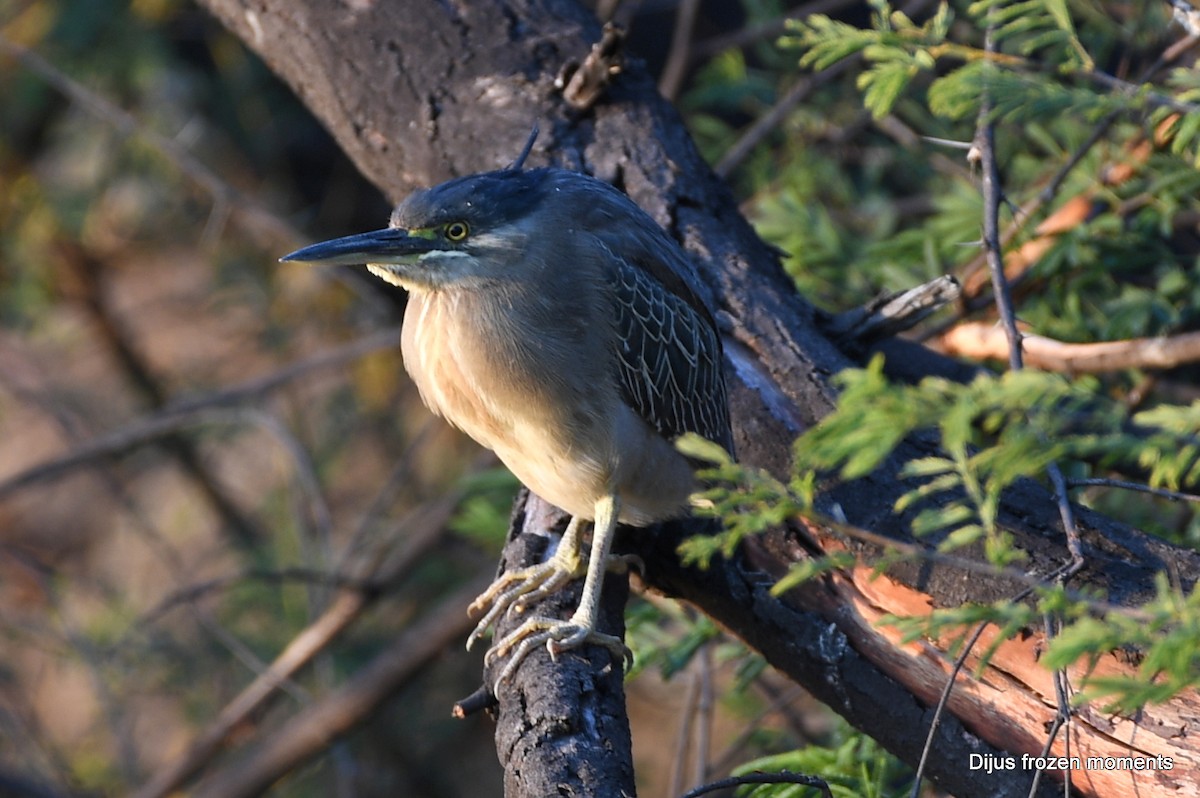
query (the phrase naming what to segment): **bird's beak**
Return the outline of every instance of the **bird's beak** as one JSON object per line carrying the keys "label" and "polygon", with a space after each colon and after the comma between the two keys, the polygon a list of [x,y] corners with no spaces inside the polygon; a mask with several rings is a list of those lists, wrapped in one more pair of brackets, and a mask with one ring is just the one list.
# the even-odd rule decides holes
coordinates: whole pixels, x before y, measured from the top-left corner
{"label": "bird's beak", "polygon": [[339,238],[310,245],[280,258],[284,263],[292,261],[331,265],[362,264],[372,263],[383,264],[396,264],[411,263],[422,255],[437,248],[436,241],[427,236],[420,235],[420,231],[411,231],[399,228],[387,228]]}

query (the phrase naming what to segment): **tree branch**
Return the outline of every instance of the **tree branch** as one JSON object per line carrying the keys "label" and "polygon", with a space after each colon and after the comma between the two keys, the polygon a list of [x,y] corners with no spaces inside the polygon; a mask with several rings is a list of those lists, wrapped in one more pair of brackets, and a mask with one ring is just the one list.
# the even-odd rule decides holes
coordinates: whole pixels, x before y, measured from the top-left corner
{"label": "tree branch", "polygon": [[[1200,332],[1190,332],[1171,336],[1091,343],[1069,343],[1042,336],[1025,333],[1022,337],[1026,365],[1034,368],[1072,374],[1109,372],[1133,368],[1146,369],[1165,369],[1200,361]],[[960,324],[940,337],[939,342],[947,353],[978,360],[1007,358],[1007,342],[1003,331],[991,324],[973,322]]]}

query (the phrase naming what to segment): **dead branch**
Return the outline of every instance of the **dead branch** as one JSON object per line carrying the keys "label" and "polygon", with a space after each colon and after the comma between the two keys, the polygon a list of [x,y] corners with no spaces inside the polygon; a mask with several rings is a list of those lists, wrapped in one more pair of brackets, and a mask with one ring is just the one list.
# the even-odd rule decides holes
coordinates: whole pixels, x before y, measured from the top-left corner
{"label": "dead branch", "polygon": [[[1108,372],[1134,368],[1145,369],[1165,369],[1200,361],[1200,331],[1169,336],[1093,343],[1067,343],[1044,336],[1022,333],[1022,344],[1026,365],[1043,370],[1072,374]],[[980,322],[966,322],[946,331],[937,342],[947,354],[979,360],[1001,360],[1007,357],[1008,346],[1004,331],[993,325]]]}

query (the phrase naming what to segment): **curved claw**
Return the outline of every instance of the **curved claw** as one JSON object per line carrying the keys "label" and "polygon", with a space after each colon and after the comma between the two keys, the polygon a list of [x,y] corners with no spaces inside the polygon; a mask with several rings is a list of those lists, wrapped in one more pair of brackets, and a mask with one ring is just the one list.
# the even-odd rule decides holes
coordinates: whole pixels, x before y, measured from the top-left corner
{"label": "curved claw", "polygon": [[[468,615],[485,612],[468,638],[466,646],[468,650],[486,635],[488,629],[508,613],[520,613],[561,589],[569,582],[584,575],[588,564],[581,556],[579,549],[579,519],[573,519],[554,555],[544,563],[505,573],[490,585],[486,591],[474,600],[468,609]],[[631,569],[644,576],[645,562],[636,555],[613,555],[605,557],[605,569],[614,573],[625,573]]]}
{"label": "curved claw", "polygon": [[564,567],[555,557],[545,563],[505,574],[495,582],[469,606],[468,613],[473,614],[483,609],[488,608],[468,638],[466,646],[468,650],[486,634],[487,630],[506,613],[512,611],[521,612],[530,604],[562,588],[565,584],[578,576],[575,571]]}
{"label": "curved claw", "polygon": [[486,612],[468,638],[467,645],[468,650],[481,638],[493,624],[509,611],[523,611],[532,601],[540,599],[558,590],[568,582],[584,573],[586,565],[580,556],[579,547],[579,529],[583,521],[578,518],[572,518],[553,556],[543,563],[503,574],[467,608],[470,616],[487,607]]}
{"label": "curved claw", "polygon": [[497,680],[497,686],[511,679],[526,656],[540,645],[545,644],[552,660],[557,660],[558,654],[588,644],[600,645],[606,648],[615,660],[622,661],[627,668],[633,664],[633,654],[620,638],[598,632],[589,625],[570,620],[566,621],[546,618],[530,618],[496,644],[485,657],[485,663],[489,665],[513,652],[509,661],[504,667]]}

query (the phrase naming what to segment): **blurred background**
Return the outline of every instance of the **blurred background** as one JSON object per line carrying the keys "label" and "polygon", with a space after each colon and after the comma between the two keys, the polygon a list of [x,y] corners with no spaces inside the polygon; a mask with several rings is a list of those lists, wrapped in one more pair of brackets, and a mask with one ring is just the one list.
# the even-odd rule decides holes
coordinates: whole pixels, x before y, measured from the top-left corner
{"label": "blurred background", "polygon": [[[263,708],[237,720],[228,749],[204,758],[202,773],[215,774],[286,728],[294,714],[347,683],[422,620],[436,619],[437,647],[419,657],[373,719],[273,789],[277,795],[488,795],[501,793],[490,720],[453,720],[449,708],[478,686],[482,654],[461,649],[469,628],[459,594],[494,571],[516,483],[489,455],[425,411],[402,370],[397,344],[404,296],[352,273],[276,263],[278,257],[310,241],[380,227],[390,210],[306,111],[235,38],[185,0],[0,0],[0,790],[0,795],[130,795],[179,757],[300,632],[341,606],[345,628]],[[880,119],[864,111],[852,69],[800,70],[797,53],[779,43],[786,19],[821,11],[862,25],[870,10],[861,2],[756,0],[598,2],[600,14],[623,13],[633,54],[646,57],[708,157],[731,182],[762,234],[791,254],[786,264],[806,297],[834,311],[968,266],[979,227],[978,187],[964,159],[918,135],[968,139],[972,123],[940,119],[909,99]],[[900,795],[907,771],[705,621],[668,602],[641,597],[631,611],[631,636],[639,661],[628,688],[641,795],[671,796],[748,759],[806,748],[789,766],[845,779],[847,794]],[[1022,291],[1021,319],[1064,340],[1101,340],[1178,332],[1199,326],[1196,179],[1180,167],[1188,155],[1164,153],[1141,163],[1133,181],[1103,189],[1092,213],[1059,241]],[[1112,72],[1134,74],[1181,35],[1164,3],[1105,3],[1081,12],[1080,33]],[[1061,118],[1026,127],[1002,146],[1013,188],[1033,194],[1094,129],[1087,119]],[[1181,368],[1152,376],[1132,369],[1105,378],[1096,388],[1129,403],[1197,398],[1197,374]],[[1101,174],[1146,132],[1138,120],[1120,120],[1067,178],[1060,195],[1096,197]],[[1110,507],[1094,502],[1183,543],[1198,539],[1194,511],[1149,502]],[[914,18],[933,13],[933,2],[906,4]],[[932,343],[953,319],[943,317],[925,331]],[[954,317],[989,318],[983,305]]]}

